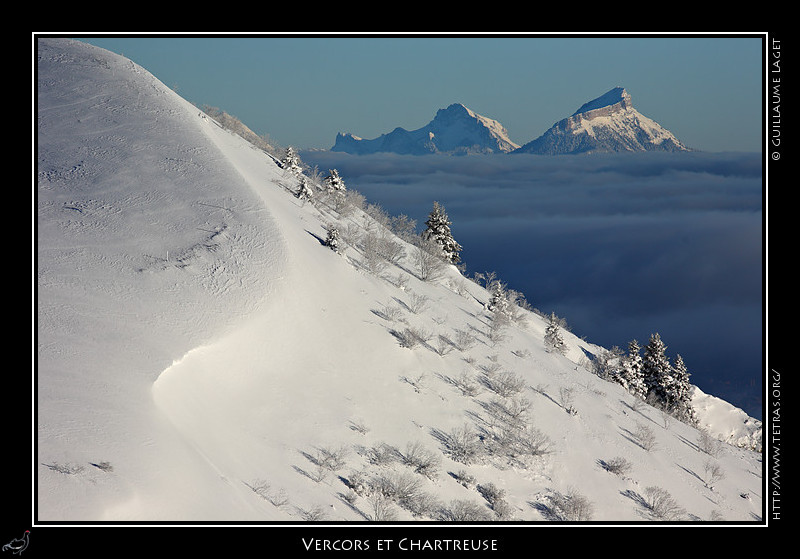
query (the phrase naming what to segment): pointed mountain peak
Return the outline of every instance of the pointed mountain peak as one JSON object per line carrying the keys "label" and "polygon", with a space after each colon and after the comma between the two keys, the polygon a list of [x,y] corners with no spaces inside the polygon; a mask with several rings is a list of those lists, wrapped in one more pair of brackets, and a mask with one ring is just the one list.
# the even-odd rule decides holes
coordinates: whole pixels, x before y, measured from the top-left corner
{"label": "pointed mountain peak", "polygon": [[510,140],[507,130],[497,121],[474,112],[461,103],[455,103],[438,110],[433,120],[420,129],[409,131],[399,127],[389,133],[370,140],[359,138],[350,134],[338,134],[332,150],[360,154],[384,152],[391,152],[405,154],[426,154],[435,153],[461,155],[472,153],[506,153],[518,148],[517,144]]}
{"label": "pointed mountain peak", "polygon": [[651,119],[639,113],[633,106],[630,94],[622,87],[615,87],[604,94],[584,104],[572,115],[557,122],[540,137],[521,147],[517,152],[555,155],[562,154],[655,151],[692,151],[685,146],[669,131]]}
{"label": "pointed mountain peak", "polygon": [[610,107],[611,108],[618,106],[623,109],[628,108],[633,108],[630,94],[622,87],[615,87],[606,93],[582,105],[572,116],[590,112],[594,110]]}
{"label": "pointed mountain peak", "polygon": [[462,103],[454,103],[443,109],[439,109],[438,113],[443,113],[445,112],[467,114],[473,116],[475,113],[469,109]]}

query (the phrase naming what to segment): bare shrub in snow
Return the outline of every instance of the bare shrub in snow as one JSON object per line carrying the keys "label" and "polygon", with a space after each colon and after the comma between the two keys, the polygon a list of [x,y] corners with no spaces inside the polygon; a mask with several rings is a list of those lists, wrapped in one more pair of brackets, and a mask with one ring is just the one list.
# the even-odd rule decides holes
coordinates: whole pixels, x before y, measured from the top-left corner
{"label": "bare shrub in snow", "polygon": [[593,504],[584,496],[579,493],[574,489],[571,489],[565,494],[558,492],[551,496],[551,512],[558,520],[569,521],[588,521],[592,519],[593,513]]}
{"label": "bare shrub in snow", "polygon": [[414,378],[404,377],[406,376],[401,377],[401,380],[411,385],[417,393],[421,393],[424,388],[424,383],[426,375],[423,373]]}
{"label": "bare shrub in snow", "polygon": [[480,388],[471,375],[465,371],[456,379],[451,381],[462,393],[465,396],[473,397],[480,393]]}
{"label": "bare shrub in snow", "polygon": [[438,518],[443,521],[462,522],[486,522],[492,520],[492,516],[485,506],[479,503],[467,500],[458,499],[451,501],[449,505],[441,510]]}
{"label": "bare shrub in snow", "polygon": [[415,326],[409,326],[400,331],[392,330],[391,332],[400,343],[402,347],[412,349],[422,344],[426,344],[432,338],[432,333],[423,327]]}
{"label": "bare shrub in snow", "polygon": [[463,486],[469,489],[474,485],[476,480],[475,477],[463,469],[462,469],[455,473],[451,472],[450,471],[450,475]]}
{"label": "bare shrub in snow", "polygon": [[476,432],[468,425],[463,425],[465,426],[453,428],[449,434],[436,430],[433,431],[433,435],[443,444],[445,452],[455,461],[468,465],[478,460],[483,452],[483,448]]}
{"label": "bare shrub in snow", "polygon": [[379,493],[371,495],[368,499],[370,513],[368,518],[374,522],[390,522],[396,520],[397,516],[393,502],[389,498]]}
{"label": "bare shrub in snow", "polygon": [[428,308],[429,303],[429,299],[426,295],[422,294],[410,293],[408,308],[415,314],[420,314]]}
{"label": "bare shrub in snow", "polygon": [[389,263],[384,257],[381,252],[381,240],[378,235],[373,229],[365,233],[361,241],[361,248],[363,256],[363,266],[370,272],[377,275],[384,271],[387,267]]}
{"label": "bare shrub in snow", "polygon": [[523,378],[512,372],[504,371],[496,374],[484,376],[481,380],[486,387],[504,398],[510,398],[522,391],[525,387],[525,382]]}
{"label": "bare shrub in snow", "polygon": [[406,274],[402,273],[398,273],[397,275],[389,280],[393,285],[402,291],[404,291],[407,289],[409,278]]}
{"label": "bare shrub in snow", "polygon": [[385,498],[390,499],[405,509],[419,511],[422,507],[421,502],[422,488],[421,479],[412,474],[406,473],[389,472],[380,475],[373,479],[370,484],[371,494],[383,496]]}
{"label": "bare shrub in snow", "polygon": [[569,387],[561,387],[559,390],[559,398],[561,405],[567,413],[572,415],[576,415],[577,411],[574,405],[574,392],[573,388]]}
{"label": "bare shrub in snow", "polygon": [[493,347],[503,343],[507,338],[507,329],[509,322],[505,315],[495,313],[490,316],[486,337]]}
{"label": "bare shrub in snow", "polygon": [[397,322],[403,319],[403,312],[401,308],[397,305],[391,304],[387,304],[379,311],[382,316],[387,320],[391,322]]}
{"label": "bare shrub in snow", "polygon": [[72,464],[52,463],[54,464],[42,464],[46,467],[53,471],[63,474],[68,475],[72,475],[80,473],[84,470],[84,466]]}
{"label": "bare shrub in snow", "polygon": [[326,513],[324,508],[320,505],[316,505],[309,509],[298,508],[298,511],[304,521],[311,522],[317,522],[322,521],[326,519]]}
{"label": "bare shrub in snow", "polygon": [[631,462],[623,457],[616,457],[602,463],[603,468],[609,472],[619,476],[626,475],[631,470],[632,466]]}
{"label": "bare shrub in snow", "polygon": [[370,430],[362,420],[358,419],[359,420],[350,420],[350,428],[355,431],[362,435],[366,435]]}
{"label": "bare shrub in snow", "polygon": [[424,240],[419,238],[413,252],[414,262],[417,270],[419,279],[427,282],[434,281],[442,276],[447,266],[440,245],[433,239]]}
{"label": "bare shrub in snow", "polygon": [[398,456],[398,452],[396,448],[386,443],[381,443],[368,449],[367,450],[367,458],[370,463],[379,466],[385,466],[394,462]]}
{"label": "bare shrub in snow", "polygon": [[251,489],[253,491],[261,497],[277,507],[282,507],[288,503],[288,496],[285,490],[281,489],[277,491],[273,491],[270,484],[264,480],[254,480],[253,484],[247,484]]}
{"label": "bare shrub in snow", "polygon": [[369,484],[366,475],[362,472],[352,472],[344,481],[347,486],[355,495],[364,496],[369,493]]}
{"label": "bare shrub in snow", "polygon": [[315,464],[333,472],[334,472],[342,468],[345,464],[346,457],[348,453],[348,448],[344,446],[340,446],[335,448],[329,447],[321,447],[317,449],[317,451],[312,460]]}
{"label": "bare shrub in snow", "polygon": [[498,520],[511,520],[513,513],[513,509],[505,499],[505,490],[499,488],[492,482],[485,484],[481,484],[476,487],[478,491],[488,503]]}
{"label": "bare shrub in snow", "polygon": [[465,297],[465,298],[469,296],[468,285],[467,281],[462,275],[458,279],[448,282],[448,287],[454,292],[460,296]]}
{"label": "bare shrub in snow", "polygon": [[400,215],[391,217],[388,225],[390,230],[401,239],[407,242],[413,240],[416,235],[416,221],[403,214]]}
{"label": "bare shrub in snow", "polygon": [[401,347],[413,349],[419,345],[420,341],[418,337],[414,335],[409,328],[406,328],[402,330],[391,330],[392,335],[397,339]]}
{"label": "bare shrub in snow", "polygon": [[509,521],[514,519],[514,509],[506,500],[496,501],[492,508],[498,520],[503,521]]}
{"label": "bare shrub in snow", "polygon": [[465,351],[473,347],[476,342],[475,336],[471,332],[464,330],[456,329],[454,341],[456,345],[461,351]]}
{"label": "bare shrub in snow", "polygon": [[528,467],[528,460],[551,452],[551,441],[544,432],[531,426],[521,428],[517,426],[498,425],[485,429],[484,440],[489,452],[494,456],[510,458],[521,467]]}
{"label": "bare shrub in snow", "polygon": [[652,429],[648,426],[637,422],[636,431],[635,429],[634,436],[636,441],[639,446],[648,451],[652,450],[655,446],[656,442],[656,437]]}
{"label": "bare shrub in snow", "polygon": [[723,444],[705,429],[699,431],[697,443],[699,449],[710,456],[715,457],[720,453]]}
{"label": "bare shrub in snow", "polygon": [[91,462],[89,464],[105,472],[113,472],[113,466],[107,461],[102,461],[97,463]]}
{"label": "bare shrub in snow", "polygon": [[725,478],[725,473],[721,466],[713,460],[709,459],[704,462],[705,483],[708,488],[712,487],[716,483]]}
{"label": "bare shrub in snow", "polygon": [[675,501],[667,490],[656,486],[650,486],[645,489],[645,502],[654,517],[661,520],[677,520],[685,514],[685,510]]}
{"label": "bare shrub in snow", "polygon": [[490,482],[485,484],[479,484],[476,489],[487,501],[491,507],[495,502],[505,499],[505,490],[497,487],[493,482]]}
{"label": "bare shrub in snow", "polygon": [[495,397],[490,401],[481,404],[490,416],[494,423],[504,425],[513,428],[523,428],[531,407],[530,401],[523,397],[501,398]]}
{"label": "bare shrub in snow", "polygon": [[410,467],[416,472],[430,479],[435,479],[439,471],[440,463],[438,454],[428,449],[421,442],[413,442],[406,445],[405,451],[400,454],[402,463]]}
{"label": "bare shrub in snow", "polygon": [[438,498],[433,494],[425,492],[421,492],[403,502],[403,507],[417,517],[427,517],[432,518],[442,509],[442,504]]}
{"label": "bare shrub in snow", "polygon": [[443,356],[448,355],[454,348],[454,344],[446,335],[440,334],[437,337],[436,344],[434,349],[438,355]]}

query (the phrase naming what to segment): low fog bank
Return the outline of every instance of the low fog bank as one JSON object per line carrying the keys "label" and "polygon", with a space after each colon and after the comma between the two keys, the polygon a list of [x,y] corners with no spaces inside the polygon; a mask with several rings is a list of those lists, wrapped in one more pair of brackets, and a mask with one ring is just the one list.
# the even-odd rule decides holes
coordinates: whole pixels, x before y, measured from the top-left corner
{"label": "low fog bank", "polygon": [[548,157],[522,154],[468,157],[376,155],[360,156],[331,152],[303,152],[303,161],[323,172],[336,168],[348,186],[393,215],[406,214],[421,228],[435,199],[446,207],[456,240],[464,247],[462,254],[469,277],[476,272],[493,271],[512,288],[522,292],[534,307],[564,317],[575,333],[594,343],[626,349],[631,338],[645,345],[651,333],[659,332],[672,359],[680,353],[692,374],[692,381],[704,391],[730,401],[754,417],[761,419],[763,296],[762,156],[758,153],[631,154]]}

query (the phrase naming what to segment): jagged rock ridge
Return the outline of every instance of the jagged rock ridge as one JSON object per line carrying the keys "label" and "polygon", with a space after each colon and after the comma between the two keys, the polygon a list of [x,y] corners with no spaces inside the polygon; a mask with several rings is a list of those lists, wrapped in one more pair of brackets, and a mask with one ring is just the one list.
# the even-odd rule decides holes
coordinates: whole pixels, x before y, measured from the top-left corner
{"label": "jagged rock ridge", "polygon": [[450,154],[493,153],[499,152],[505,153],[518,149],[519,145],[511,141],[505,128],[497,121],[478,114],[459,103],[455,103],[444,109],[440,109],[433,120],[424,127],[411,131],[398,127],[391,132],[374,139],[364,139],[349,133],[338,133],[332,151],[362,154],[385,152],[416,155],[437,153]]}

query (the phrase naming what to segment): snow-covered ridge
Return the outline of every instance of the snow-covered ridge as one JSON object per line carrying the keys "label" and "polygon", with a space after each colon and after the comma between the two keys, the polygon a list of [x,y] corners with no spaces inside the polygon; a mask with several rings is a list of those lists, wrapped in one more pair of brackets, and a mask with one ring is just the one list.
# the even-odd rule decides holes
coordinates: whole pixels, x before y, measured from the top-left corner
{"label": "snow-covered ridge", "polygon": [[669,131],[653,120],[641,114],[634,108],[631,97],[624,88],[616,87],[603,95],[584,104],[572,115],[557,122],[540,137],[524,145],[514,152],[549,155],[589,153],[663,151],[675,152],[691,150],[684,145]]}
{"label": "snow-covered ridge", "polygon": [[462,155],[472,153],[505,153],[520,147],[510,139],[507,130],[497,121],[478,114],[459,103],[455,103],[446,108],[438,110],[433,120],[422,128],[412,131],[397,127],[391,132],[374,139],[366,140],[349,133],[339,133],[331,150],[359,154],[387,152],[405,154],[424,154],[437,153]]}
{"label": "snow-covered ridge", "polygon": [[332,150],[358,154],[387,152],[405,154],[526,153],[550,155],[602,152],[691,151],[671,132],[653,120],[639,113],[634,107],[629,93],[622,87],[615,87],[604,94],[584,104],[570,116],[558,121],[540,137],[521,146],[511,140],[506,129],[500,122],[478,114],[458,102],[438,111],[435,118],[426,126],[414,131],[408,131],[400,127],[375,139],[367,140],[349,133],[338,133]]}
{"label": "snow-covered ridge", "polygon": [[[488,308],[490,293],[449,266],[435,279],[422,280],[411,239],[395,233],[381,214],[352,199],[325,198],[322,185],[311,183],[314,201],[296,197],[304,178],[278,166],[273,158],[226,130],[127,59],[78,42],[40,39],[37,46],[37,404],[36,447],[37,519],[52,521],[228,521],[279,522],[396,520],[438,522],[460,519],[486,524],[501,519],[536,523],[582,516],[607,523],[677,518],[686,522],[721,519],[749,524],[763,515],[760,455],[731,445],[706,446],[698,429],[668,418],[592,372],[589,360],[603,349],[564,331],[565,354],[550,351],[543,341],[548,321],[527,310],[501,328]],[[751,420],[726,403],[695,392],[701,426],[734,440],[760,431]],[[378,261],[369,248],[378,238],[404,250]],[[344,234],[339,253],[322,244],[331,224]],[[655,507],[652,487],[667,492],[678,506],[666,510]]]}

